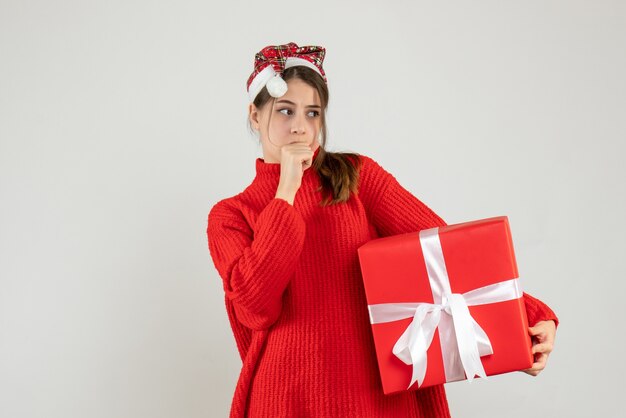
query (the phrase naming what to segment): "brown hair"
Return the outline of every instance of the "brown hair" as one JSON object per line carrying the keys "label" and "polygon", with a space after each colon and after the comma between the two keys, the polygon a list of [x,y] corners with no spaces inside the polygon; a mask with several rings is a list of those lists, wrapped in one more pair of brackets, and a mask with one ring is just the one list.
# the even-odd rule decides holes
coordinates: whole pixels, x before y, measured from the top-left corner
{"label": "brown hair", "polygon": [[[349,153],[327,152],[325,148],[327,135],[326,120],[326,111],[329,99],[329,92],[326,84],[322,77],[314,70],[304,66],[294,66],[284,70],[282,74],[285,81],[292,79],[299,79],[317,90],[321,101],[322,110],[320,114],[321,120],[321,135],[319,152],[311,168],[316,170],[320,177],[321,187],[317,190],[322,190],[324,198],[320,205],[325,206],[347,201],[352,193],[357,193],[359,171],[362,163],[357,153]],[[272,97],[264,86],[252,103],[258,108],[262,108]]]}

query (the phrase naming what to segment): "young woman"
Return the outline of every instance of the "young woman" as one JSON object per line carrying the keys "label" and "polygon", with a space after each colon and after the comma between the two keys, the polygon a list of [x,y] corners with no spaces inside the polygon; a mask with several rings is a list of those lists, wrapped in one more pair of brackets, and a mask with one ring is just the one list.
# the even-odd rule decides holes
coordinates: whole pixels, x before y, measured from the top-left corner
{"label": "young woman", "polygon": [[[250,185],[237,195],[218,201],[209,212],[207,229],[210,254],[223,281],[226,309],[243,364],[231,406],[230,417],[449,417],[449,411],[443,385],[388,395],[383,395],[356,248],[374,238],[416,231],[446,224],[441,218],[397,182],[395,178],[370,157],[353,153],[333,153],[325,151],[326,136],[325,113],[329,97],[323,65],[325,48],[317,46],[298,47],[295,43],[265,47],[255,55],[255,68],[248,81],[250,124],[259,134],[264,157],[255,159],[256,174]],[[558,319],[547,305],[527,294],[523,294],[533,337],[536,363],[526,372],[535,376],[543,369],[553,344]]]}

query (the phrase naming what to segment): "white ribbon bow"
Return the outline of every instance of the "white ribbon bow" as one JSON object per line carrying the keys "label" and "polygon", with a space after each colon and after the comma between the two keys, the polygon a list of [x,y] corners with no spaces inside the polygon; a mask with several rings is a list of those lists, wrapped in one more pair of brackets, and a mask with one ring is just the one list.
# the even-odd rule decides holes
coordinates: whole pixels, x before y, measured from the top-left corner
{"label": "white ribbon bow", "polygon": [[434,303],[387,303],[368,305],[371,324],[389,322],[413,317],[412,321],[393,347],[393,354],[408,365],[413,364],[412,377],[408,389],[418,380],[418,387],[422,385],[427,370],[427,351],[438,327],[444,364],[444,370],[447,382],[461,380],[466,377],[471,382],[476,375],[487,379],[480,357],[494,353],[490,340],[485,332],[470,314],[468,306],[496,303],[521,298],[523,293],[518,280],[513,279],[482,287],[462,294],[452,293],[438,233],[439,227],[419,231],[419,235],[433,297]]}

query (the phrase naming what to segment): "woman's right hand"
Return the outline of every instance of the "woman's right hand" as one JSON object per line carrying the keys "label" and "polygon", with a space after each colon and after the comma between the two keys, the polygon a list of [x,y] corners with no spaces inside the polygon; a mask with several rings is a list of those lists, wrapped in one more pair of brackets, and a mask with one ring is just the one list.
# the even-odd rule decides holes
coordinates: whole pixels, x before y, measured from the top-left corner
{"label": "woman's right hand", "polygon": [[277,192],[275,197],[284,199],[293,205],[296,193],[301,185],[302,177],[305,170],[311,167],[314,153],[311,149],[309,145],[302,143],[295,143],[285,145],[281,147],[280,176]]}

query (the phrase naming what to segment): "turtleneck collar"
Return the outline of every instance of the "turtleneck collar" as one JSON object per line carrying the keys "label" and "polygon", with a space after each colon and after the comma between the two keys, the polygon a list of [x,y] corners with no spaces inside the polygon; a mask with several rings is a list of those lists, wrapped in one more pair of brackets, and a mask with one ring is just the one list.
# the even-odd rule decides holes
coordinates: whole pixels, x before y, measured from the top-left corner
{"label": "turtleneck collar", "polygon": [[[280,163],[267,163],[260,157],[255,160],[256,171],[256,175],[255,180],[263,180],[278,181],[280,178]],[[303,172],[303,179],[311,175],[314,170],[312,166]],[[321,148],[320,144],[314,152],[313,157],[314,162],[319,152]]]}

